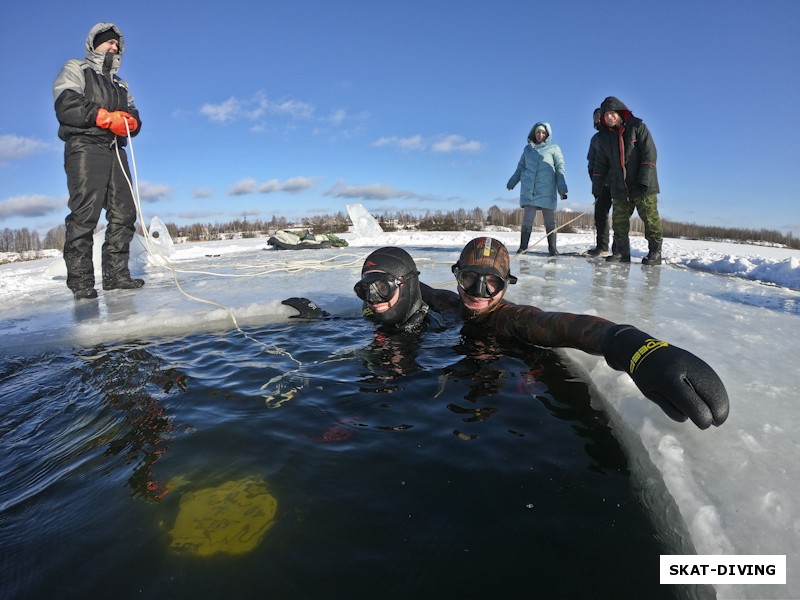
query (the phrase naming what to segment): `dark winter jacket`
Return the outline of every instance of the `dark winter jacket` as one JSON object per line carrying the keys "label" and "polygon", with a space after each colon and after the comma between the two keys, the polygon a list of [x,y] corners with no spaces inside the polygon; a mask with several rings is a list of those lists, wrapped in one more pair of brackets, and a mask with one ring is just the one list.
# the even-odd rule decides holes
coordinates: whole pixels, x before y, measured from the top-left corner
{"label": "dark winter jacket", "polygon": [[[109,130],[95,126],[98,109],[103,108],[111,112],[119,110],[127,112],[137,119],[139,124],[135,131],[130,131],[133,137],[141,130],[141,120],[126,82],[117,76],[124,50],[124,39],[119,28],[110,23],[99,23],[90,30],[85,43],[85,60],[72,59],[67,62],[55,80],[53,86],[55,109],[59,124],[58,137],[65,141],[75,136],[82,136],[86,139],[105,145],[111,145],[116,135]],[[119,54],[97,53],[93,47],[93,40],[98,33],[113,28],[119,36]],[[127,137],[117,137],[118,144],[123,145],[127,142]]]}
{"label": "dark winter jacket", "polygon": [[593,195],[600,196],[604,185],[609,186],[613,199],[634,199],[659,193],[659,187],[656,168],[657,152],[654,142],[647,127],[641,119],[634,117],[629,109],[617,98],[607,97],[601,105],[602,113],[617,111],[622,118],[621,124],[611,129],[603,125],[598,133],[597,149],[592,167]]}

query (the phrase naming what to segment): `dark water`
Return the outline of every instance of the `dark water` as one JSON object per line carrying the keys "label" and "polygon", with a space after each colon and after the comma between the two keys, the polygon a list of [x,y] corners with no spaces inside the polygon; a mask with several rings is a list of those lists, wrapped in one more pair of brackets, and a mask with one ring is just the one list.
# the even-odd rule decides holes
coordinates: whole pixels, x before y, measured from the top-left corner
{"label": "dark water", "polygon": [[[604,414],[590,408],[587,386],[572,377],[554,352],[532,349],[498,355],[498,347],[460,340],[457,330],[399,339],[376,336],[371,325],[355,319],[249,328],[250,339],[235,331],[27,356],[4,356],[0,374],[3,396],[0,406],[0,598],[314,598],[318,597],[443,598],[671,598],[671,587],[658,585],[658,559],[663,550],[636,493],[625,456],[609,430]],[[172,532],[183,495],[246,478],[263,482],[277,501],[276,520],[259,544],[247,554],[200,556],[171,548]],[[252,339],[290,352],[302,367],[284,355],[271,353]],[[284,372],[287,376],[263,390],[263,385]]]}

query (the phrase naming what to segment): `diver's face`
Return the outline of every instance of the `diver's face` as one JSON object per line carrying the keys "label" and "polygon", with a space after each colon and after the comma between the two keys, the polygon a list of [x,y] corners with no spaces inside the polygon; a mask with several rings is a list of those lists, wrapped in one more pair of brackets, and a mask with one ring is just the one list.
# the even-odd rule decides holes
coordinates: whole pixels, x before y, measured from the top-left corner
{"label": "diver's face", "polygon": [[475,312],[487,312],[499,303],[504,294],[504,290],[493,297],[475,297],[468,294],[463,288],[459,286],[458,291],[459,295],[464,306],[468,309]]}
{"label": "diver's face", "polygon": [[402,284],[393,275],[377,270],[373,270],[362,274],[362,279],[354,288],[358,296],[376,313],[384,313],[394,307],[399,301]]}
{"label": "diver's face", "polygon": [[390,299],[376,303],[369,302],[367,303],[374,312],[379,314],[385,312],[389,310],[395,306],[399,300],[400,296],[400,292],[399,287],[394,295]]}

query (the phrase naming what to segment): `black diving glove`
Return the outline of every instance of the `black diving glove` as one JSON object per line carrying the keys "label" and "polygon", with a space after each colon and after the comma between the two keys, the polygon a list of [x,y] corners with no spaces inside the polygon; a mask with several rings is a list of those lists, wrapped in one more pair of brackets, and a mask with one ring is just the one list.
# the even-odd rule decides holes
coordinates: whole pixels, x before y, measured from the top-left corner
{"label": "black diving glove", "polygon": [[724,385],[714,370],[704,361],[687,351],[659,340],[629,325],[617,325],[609,330],[603,344],[603,353],[607,362],[613,369],[627,372],[644,395],[661,407],[670,418],[682,422],[689,418],[702,430],[712,425],[719,426],[727,419],[729,411],[729,399]]}
{"label": "black diving glove", "polygon": [[312,301],[305,298],[293,297],[282,301],[281,303],[296,309],[300,313],[297,315],[292,315],[288,318],[295,318],[308,319],[323,318],[329,316],[329,313],[321,309]]}

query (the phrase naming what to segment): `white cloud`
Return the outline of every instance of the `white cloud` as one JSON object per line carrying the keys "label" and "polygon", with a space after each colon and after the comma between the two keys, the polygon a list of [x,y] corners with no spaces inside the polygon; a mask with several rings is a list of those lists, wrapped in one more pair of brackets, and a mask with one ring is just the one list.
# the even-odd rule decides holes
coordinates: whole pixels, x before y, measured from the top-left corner
{"label": "white cloud", "polygon": [[154,202],[164,198],[169,197],[172,193],[172,187],[162,184],[155,184],[145,181],[141,181],[139,184],[139,196],[141,200],[148,202]]}
{"label": "white cloud", "polygon": [[257,183],[255,179],[251,178],[244,178],[235,183],[228,191],[228,194],[234,196],[249,194],[254,192],[256,188]]}
{"label": "white cloud", "polygon": [[327,119],[329,124],[333,126],[338,126],[345,122],[348,117],[347,111],[344,109],[336,109],[332,110]]}
{"label": "white cloud", "polygon": [[201,107],[200,112],[212,121],[224,123],[237,119],[241,111],[241,104],[236,98],[232,97],[220,104],[205,104]]}
{"label": "white cloud", "polygon": [[58,199],[41,195],[23,195],[9,198],[0,202],[0,220],[15,217],[41,217],[56,211],[63,210],[66,214],[66,208],[67,204],[65,199]]}
{"label": "white cloud", "polygon": [[404,137],[398,137],[394,136],[388,137],[383,137],[375,141],[372,145],[378,147],[385,147],[383,146],[395,147],[403,151],[422,150],[425,148],[425,143],[421,135],[414,135],[416,136]]}
{"label": "white cloud", "polygon": [[259,186],[258,191],[262,193],[270,193],[283,191],[288,193],[295,194],[310,188],[314,186],[315,182],[314,178],[300,177],[293,177],[282,183],[275,179],[265,182]]}
{"label": "white cloud", "polygon": [[428,151],[441,154],[460,152],[478,152],[484,147],[481,142],[467,139],[460,135],[453,134],[426,138],[418,134],[406,137],[388,136],[382,137],[371,144],[376,147],[393,147],[403,151]]}
{"label": "white cloud", "polygon": [[205,198],[211,196],[213,192],[212,192],[211,188],[197,188],[192,191],[193,198]]}
{"label": "white cloud", "polygon": [[309,119],[313,117],[315,109],[313,105],[309,103],[290,99],[277,102],[270,101],[264,92],[256,92],[252,97],[243,99],[231,97],[221,103],[207,103],[202,105],[199,113],[212,121],[224,124],[240,120],[256,122],[264,118],[269,114],[287,117],[294,119]]}
{"label": "white cloud", "polygon": [[273,179],[263,183],[258,187],[258,191],[262,193],[269,193],[276,192],[281,190],[281,184],[277,179]]}
{"label": "white cloud", "polygon": [[307,119],[312,117],[314,112],[314,108],[311,104],[299,101],[292,100],[288,100],[273,104],[270,105],[270,111],[276,114],[283,114],[295,119]]}
{"label": "white cloud", "polygon": [[283,186],[283,190],[290,193],[298,193],[314,186],[315,182],[314,178],[298,177],[287,179]]}
{"label": "white cloud", "polygon": [[368,200],[386,200],[399,198],[408,199],[420,199],[419,195],[412,192],[396,189],[389,185],[377,183],[366,185],[355,185],[339,181],[323,195],[344,198],[358,198]]}
{"label": "white cloud", "polygon": [[19,160],[36,153],[45,151],[51,148],[49,144],[41,140],[14,135],[0,135],[0,164],[15,160]]}
{"label": "white cloud", "polygon": [[431,150],[436,153],[469,152],[476,152],[482,149],[482,144],[477,141],[468,141],[463,136],[457,135],[447,135],[434,142],[431,147]]}

